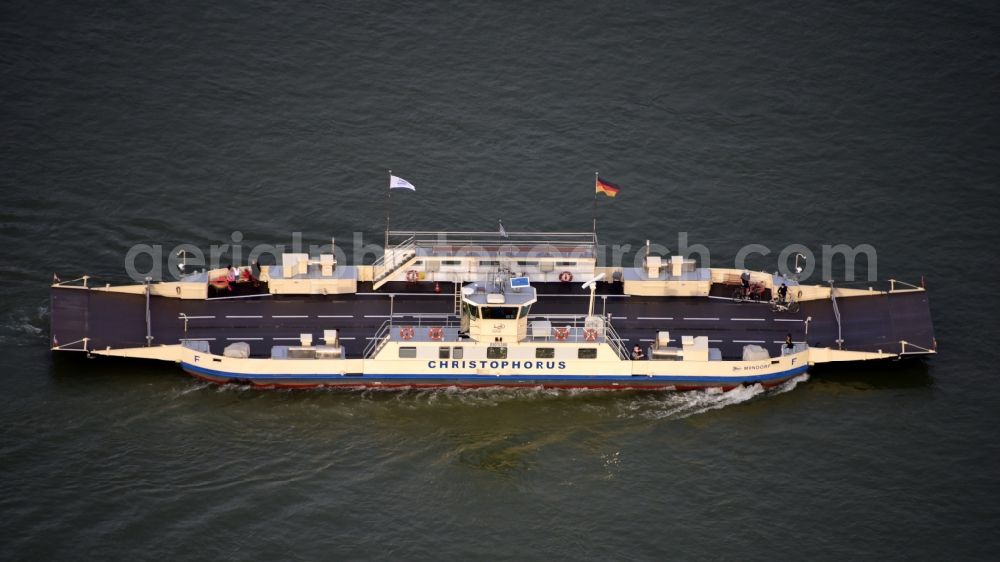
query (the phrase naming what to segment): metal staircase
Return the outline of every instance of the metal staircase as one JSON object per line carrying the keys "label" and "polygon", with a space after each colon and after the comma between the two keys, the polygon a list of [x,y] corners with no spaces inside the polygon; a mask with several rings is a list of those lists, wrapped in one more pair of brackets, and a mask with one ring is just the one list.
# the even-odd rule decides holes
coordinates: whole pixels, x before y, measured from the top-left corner
{"label": "metal staircase", "polygon": [[[386,269],[374,278],[373,286],[373,290],[376,290],[390,280],[393,275],[400,270],[410,265],[416,260],[417,256],[415,249],[399,256],[397,263]],[[379,270],[378,265],[376,265],[376,272]]]}
{"label": "metal staircase", "polygon": [[416,260],[418,249],[416,244],[412,235],[409,238],[391,248],[387,248],[383,256],[376,260],[373,265],[373,290],[376,290],[389,281],[394,274],[400,270],[410,265]]}

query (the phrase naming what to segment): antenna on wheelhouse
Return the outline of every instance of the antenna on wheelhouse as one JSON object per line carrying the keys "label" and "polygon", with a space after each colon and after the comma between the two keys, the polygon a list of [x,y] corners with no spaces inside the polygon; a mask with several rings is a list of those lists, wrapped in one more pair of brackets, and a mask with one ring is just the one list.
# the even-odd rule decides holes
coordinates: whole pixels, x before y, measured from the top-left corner
{"label": "antenna on wheelhouse", "polygon": [[502,223],[502,219],[498,219],[498,240],[496,252],[496,264],[495,268],[491,273],[491,285],[494,291],[502,292],[504,283],[506,283],[506,278],[510,276],[505,274],[507,269],[503,264],[502,250],[503,248],[503,239],[509,238],[508,234]]}

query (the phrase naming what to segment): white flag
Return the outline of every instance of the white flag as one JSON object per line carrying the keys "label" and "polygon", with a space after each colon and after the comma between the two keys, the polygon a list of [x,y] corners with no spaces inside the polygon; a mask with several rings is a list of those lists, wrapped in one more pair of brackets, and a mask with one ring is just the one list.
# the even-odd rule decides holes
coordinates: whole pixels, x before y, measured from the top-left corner
{"label": "white flag", "polygon": [[499,222],[499,235],[502,237],[506,238],[509,236],[508,235],[504,227],[501,222],[497,221]]}
{"label": "white flag", "polygon": [[415,192],[415,187],[411,183],[404,179],[396,176],[390,175],[390,182],[389,189],[407,189]]}

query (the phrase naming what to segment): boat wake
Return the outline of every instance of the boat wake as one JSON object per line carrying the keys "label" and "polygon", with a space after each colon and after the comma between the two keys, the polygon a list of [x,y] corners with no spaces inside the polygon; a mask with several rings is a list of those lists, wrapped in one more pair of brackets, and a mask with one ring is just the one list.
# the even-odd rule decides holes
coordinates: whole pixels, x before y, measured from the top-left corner
{"label": "boat wake", "polygon": [[181,397],[194,392],[198,392],[207,389],[213,389],[217,390],[225,388],[223,387],[214,388],[218,386],[208,382],[199,382],[189,387],[180,389],[174,392],[174,397]]}
{"label": "boat wake", "polygon": [[36,343],[40,339],[46,339],[46,331],[44,327],[48,320],[48,308],[39,306],[33,315],[22,310],[8,311],[0,325],[0,343],[13,343],[17,345],[28,345]]}
{"label": "boat wake", "polygon": [[466,405],[484,405],[495,406],[501,403],[545,399],[563,399],[569,396],[588,394],[607,394],[607,391],[580,389],[571,389],[565,390],[546,388],[541,386],[512,388],[500,386],[466,388],[451,386],[452,387],[434,388],[381,389],[368,388],[360,392],[367,397],[376,398],[380,396],[390,396],[398,402],[437,404],[452,403]]}
{"label": "boat wake", "polygon": [[621,417],[639,417],[649,419],[682,419],[712,411],[749,402],[761,396],[767,397],[781,394],[791,391],[800,383],[809,380],[808,374],[802,374],[779,385],[768,389],[759,384],[737,388],[724,392],[717,390],[695,391],[645,396],[645,399],[631,401],[625,405]]}
{"label": "boat wake", "polygon": [[759,384],[736,388],[728,391],[712,390],[676,392],[662,391],[612,391],[596,389],[555,389],[539,387],[513,389],[502,387],[468,388],[451,387],[434,389],[362,389],[357,392],[370,399],[388,398],[410,406],[442,404],[454,404],[484,406],[496,406],[504,403],[537,400],[547,401],[574,400],[585,401],[587,408],[606,409],[611,407],[619,418],[680,419],[748,402],[760,397],[771,397],[791,391],[800,383],[809,380],[808,374],[802,374],[780,385],[766,389]]}
{"label": "boat wake", "polygon": [[419,409],[428,406],[493,407],[505,404],[537,402],[553,403],[561,401],[576,402],[586,411],[607,415],[620,419],[644,419],[648,420],[681,419],[749,402],[761,397],[771,397],[791,391],[799,384],[810,379],[807,373],[774,387],[766,389],[759,384],[736,388],[728,391],[712,390],[673,392],[669,391],[614,391],[595,389],[556,389],[540,387],[512,388],[499,386],[476,388],[447,387],[430,389],[420,388],[354,388],[274,389],[262,390],[246,385],[218,385],[202,382],[180,391],[178,397],[194,392],[209,391],[220,393],[269,393],[314,395],[318,392],[333,395],[354,395],[367,402],[392,403],[409,408]]}

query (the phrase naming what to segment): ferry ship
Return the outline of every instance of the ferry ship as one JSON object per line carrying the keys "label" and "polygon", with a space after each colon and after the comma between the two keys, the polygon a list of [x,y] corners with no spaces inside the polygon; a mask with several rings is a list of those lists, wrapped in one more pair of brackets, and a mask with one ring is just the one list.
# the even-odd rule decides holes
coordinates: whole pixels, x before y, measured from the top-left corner
{"label": "ferry ship", "polygon": [[[884,360],[937,354],[926,288],[890,279],[887,287],[854,288],[801,284],[794,276],[699,266],[691,259],[645,253],[640,267],[606,267],[598,264],[596,233],[387,231],[384,252],[372,265],[341,265],[332,254],[283,253],[276,264],[249,271],[242,267],[235,283],[224,269],[194,272],[173,281],[116,286],[94,284],[90,276],[51,285],[51,350],[89,355],[171,361],[198,379],[266,388],[345,387],[525,387],[680,390],[780,384],[821,363]],[[741,277],[748,274],[759,299],[748,299]]]}

